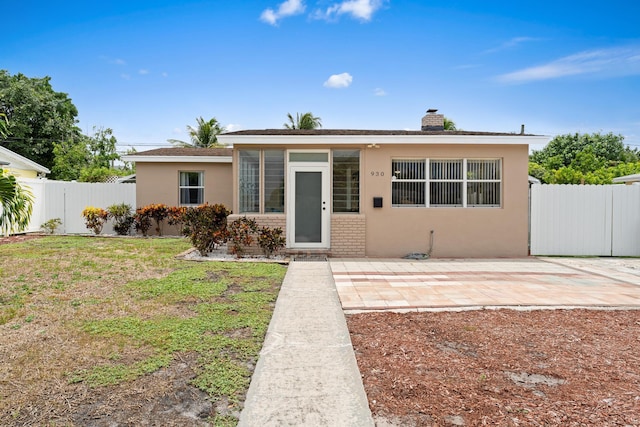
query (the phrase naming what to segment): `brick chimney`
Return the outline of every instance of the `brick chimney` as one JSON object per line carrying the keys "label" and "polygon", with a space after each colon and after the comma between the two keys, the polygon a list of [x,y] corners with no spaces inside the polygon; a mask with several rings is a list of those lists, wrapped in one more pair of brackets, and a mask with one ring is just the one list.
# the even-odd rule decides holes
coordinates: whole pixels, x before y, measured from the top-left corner
{"label": "brick chimney", "polygon": [[428,109],[426,115],[422,118],[422,122],[421,131],[440,131],[444,130],[444,114],[436,114],[438,109]]}

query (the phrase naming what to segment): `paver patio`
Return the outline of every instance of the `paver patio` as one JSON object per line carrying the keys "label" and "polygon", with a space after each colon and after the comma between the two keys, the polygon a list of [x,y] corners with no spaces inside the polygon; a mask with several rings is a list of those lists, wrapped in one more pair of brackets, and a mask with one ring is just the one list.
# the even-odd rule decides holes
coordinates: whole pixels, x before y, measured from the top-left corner
{"label": "paver patio", "polygon": [[459,308],[504,306],[515,307],[621,307],[640,308],[640,259],[614,258],[532,258],[523,259],[459,260],[432,259],[421,261],[409,260],[359,259],[330,259],[331,268],[343,309],[351,311],[366,310],[429,310]]}

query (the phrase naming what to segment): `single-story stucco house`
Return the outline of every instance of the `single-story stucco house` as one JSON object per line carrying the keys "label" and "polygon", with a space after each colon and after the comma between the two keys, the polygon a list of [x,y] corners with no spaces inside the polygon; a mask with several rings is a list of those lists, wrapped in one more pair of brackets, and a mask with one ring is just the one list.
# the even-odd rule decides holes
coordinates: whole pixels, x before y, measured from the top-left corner
{"label": "single-story stucco house", "polygon": [[401,257],[411,253],[423,253],[435,257],[519,257],[528,255],[528,145],[548,143],[549,137],[525,134],[458,131],[444,131],[444,115],[431,110],[423,118],[421,131],[391,130],[293,130],[285,129],[245,130],[219,135],[218,140],[233,149],[209,149],[200,156],[190,154],[192,149],[164,149],[127,156],[127,161],[136,161],[138,205],[159,203],[191,205],[204,202],[227,204],[233,213],[229,220],[245,215],[255,219],[260,225],[282,228],[286,232],[287,252],[323,252],[335,257]]}
{"label": "single-story stucco house", "polygon": [[33,178],[42,177],[51,172],[49,169],[27,158],[4,147],[0,146],[0,168],[16,177],[25,178]]}

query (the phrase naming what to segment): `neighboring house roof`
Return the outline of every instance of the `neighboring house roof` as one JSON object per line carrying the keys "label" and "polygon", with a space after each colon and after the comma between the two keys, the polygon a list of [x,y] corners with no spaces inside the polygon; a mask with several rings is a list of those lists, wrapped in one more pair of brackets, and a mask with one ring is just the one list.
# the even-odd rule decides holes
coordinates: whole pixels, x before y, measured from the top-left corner
{"label": "neighboring house roof", "polygon": [[133,162],[152,162],[156,163],[169,162],[194,162],[225,163],[231,163],[232,159],[232,148],[200,148],[178,147],[168,147],[166,148],[160,148],[122,156],[122,160]]}
{"label": "neighboring house roof", "polygon": [[120,177],[115,180],[116,183],[136,183],[136,174],[131,174],[131,175]]}
{"label": "neighboring house roof", "polygon": [[9,167],[14,169],[29,170],[33,170],[39,173],[46,174],[50,173],[49,169],[27,158],[4,147],[0,146],[0,164],[8,165]]}
{"label": "neighboring house roof", "polygon": [[631,175],[622,176],[614,178],[613,178],[612,182],[617,183],[636,182],[640,182],[640,174],[633,174]]}
{"label": "neighboring house roof", "polygon": [[245,144],[399,144],[543,144],[548,142],[550,138],[545,136],[526,134],[486,132],[458,131],[429,131],[407,130],[370,130],[336,129],[296,130],[286,129],[264,129],[262,130],[245,130],[226,133],[218,135],[219,141],[230,145]]}
{"label": "neighboring house roof", "polygon": [[529,183],[532,184],[539,184],[542,182],[539,179],[530,175],[529,174],[528,179]]}

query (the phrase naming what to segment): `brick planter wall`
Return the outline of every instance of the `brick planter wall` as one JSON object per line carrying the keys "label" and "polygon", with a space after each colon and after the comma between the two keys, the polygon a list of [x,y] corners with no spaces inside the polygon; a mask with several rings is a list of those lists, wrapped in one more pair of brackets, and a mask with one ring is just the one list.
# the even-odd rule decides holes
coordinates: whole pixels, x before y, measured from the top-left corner
{"label": "brick planter wall", "polygon": [[[259,228],[263,227],[276,228],[280,228],[284,231],[282,235],[286,238],[286,218],[284,214],[256,215],[247,214],[245,215],[232,214],[227,217],[227,223],[229,224],[239,218],[246,216],[247,218],[255,220]],[[245,255],[262,255],[262,250],[257,243],[257,234],[254,237],[254,243],[249,247],[245,247]],[[283,249],[274,253],[273,255],[280,255],[284,253],[285,249]],[[231,247],[231,242],[227,242],[228,246]]]}

